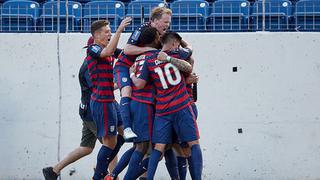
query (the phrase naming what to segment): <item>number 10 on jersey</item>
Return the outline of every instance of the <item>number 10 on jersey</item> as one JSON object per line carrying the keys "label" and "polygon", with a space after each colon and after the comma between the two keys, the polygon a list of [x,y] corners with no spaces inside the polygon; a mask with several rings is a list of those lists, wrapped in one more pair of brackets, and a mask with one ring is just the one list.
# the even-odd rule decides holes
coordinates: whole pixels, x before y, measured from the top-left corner
{"label": "number 10 on jersey", "polygon": [[[166,78],[169,84],[174,86],[180,83],[181,79],[181,75],[180,72],[177,67],[170,63],[167,63],[164,67],[164,73],[163,70],[159,67],[155,68],[154,71],[159,75],[160,81],[162,85],[163,89],[167,89],[168,87],[168,85],[165,79]],[[174,80],[171,73],[174,73],[174,76],[176,77]]]}

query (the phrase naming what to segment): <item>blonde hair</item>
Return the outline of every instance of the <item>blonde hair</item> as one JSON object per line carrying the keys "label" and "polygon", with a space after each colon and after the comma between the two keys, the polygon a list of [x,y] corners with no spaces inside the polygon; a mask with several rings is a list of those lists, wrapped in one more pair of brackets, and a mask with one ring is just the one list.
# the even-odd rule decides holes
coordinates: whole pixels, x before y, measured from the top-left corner
{"label": "blonde hair", "polygon": [[153,21],[156,19],[161,19],[161,18],[163,14],[167,14],[171,16],[172,16],[172,12],[171,9],[164,7],[155,7],[152,11],[150,16],[150,20]]}

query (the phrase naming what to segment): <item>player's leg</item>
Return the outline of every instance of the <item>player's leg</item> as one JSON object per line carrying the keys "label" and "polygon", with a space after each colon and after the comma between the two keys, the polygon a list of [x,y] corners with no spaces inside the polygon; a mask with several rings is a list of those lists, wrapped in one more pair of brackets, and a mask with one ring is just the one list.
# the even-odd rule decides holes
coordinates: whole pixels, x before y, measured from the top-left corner
{"label": "player's leg", "polygon": [[115,69],[114,77],[115,81],[117,84],[120,90],[121,99],[120,100],[120,113],[123,121],[124,129],[124,135],[125,139],[130,139],[138,136],[132,131],[132,121],[130,115],[130,105],[132,88],[131,87],[131,79],[129,75],[129,71],[128,67],[124,67],[119,65],[116,65],[114,71]]}
{"label": "player's leg", "polygon": [[165,115],[161,116],[156,116],[154,121],[152,138],[152,142],[156,144],[150,156],[148,167],[148,171],[147,174],[148,180],[152,180],[153,179],[158,165],[158,161],[159,161],[161,156],[164,152],[166,145],[172,143],[172,115]]}
{"label": "player's leg", "polygon": [[[105,180],[110,180],[117,179],[117,176],[125,169],[128,164],[133,152],[134,152],[135,148],[135,146],[132,148],[131,148],[124,153],[121,157],[119,161],[115,167],[113,171],[111,171],[111,173],[106,176]],[[115,101],[115,103],[114,103],[116,107],[118,120],[118,136],[121,135],[123,135],[123,124],[122,117],[121,117],[119,104]]]}
{"label": "player's leg", "polygon": [[43,168],[43,176],[44,174],[46,180],[56,179],[59,175],[61,170],[70,164],[89,154],[93,151],[95,145],[96,139],[97,139],[95,134],[91,130],[91,129],[96,127],[93,121],[83,121],[82,136],[81,140],[80,147],[79,147],[75,149],[71,152],[63,159],[55,165],[53,167],[49,167]]}
{"label": "player's leg", "polygon": [[112,102],[108,103],[97,102],[95,101],[91,101],[90,104],[92,111],[93,118],[95,122],[97,129],[97,137],[101,137],[102,138],[102,142],[103,144],[100,149],[97,156],[97,162],[93,178],[95,180],[101,180],[105,176],[107,175],[107,171],[109,164],[112,160],[116,154],[114,153],[113,153],[117,143],[117,120],[116,111]]}
{"label": "player's leg", "polygon": [[173,150],[171,144],[169,147],[168,145],[164,153],[165,160],[165,164],[171,178],[173,180],[179,179],[178,165],[177,158]]}
{"label": "player's leg", "polygon": [[125,142],[125,140],[123,136],[123,122],[120,114],[119,105],[116,100],[115,102],[114,100],[113,104],[114,112],[116,116],[117,122],[117,133],[118,131],[117,138],[117,143],[112,154],[110,158],[111,158],[112,161],[113,159],[117,154],[122,146]]}
{"label": "player's leg", "polygon": [[139,168],[140,164],[142,161],[144,156],[147,152],[150,144],[152,127],[154,115],[153,105],[143,103],[133,100],[130,102],[131,116],[133,120],[133,129],[135,133],[136,133],[138,137],[133,139],[136,144],[136,148],[131,157],[126,175],[124,177],[125,180],[128,179],[136,179],[135,176],[139,177],[139,173],[137,176],[137,169]]}
{"label": "player's leg", "polygon": [[[187,169],[187,159],[189,156],[190,155],[185,153],[184,149],[189,149],[189,147],[183,148],[180,144],[174,143],[173,146],[173,148],[177,156],[177,163],[178,167],[179,177],[180,180],[184,180],[186,179]],[[188,144],[185,145],[188,146]]]}
{"label": "player's leg", "polygon": [[191,163],[190,165],[192,169],[189,171],[193,171],[190,173],[195,175],[191,178],[196,180],[201,179],[203,163],[201,149],[199,143],[199,133],[197,125],[196,118],[190,105],[177,113],[177,117],[178,117],[174,123],[174,127],[179,137],[182,142],[188,142],[189,147],[191,147]]}

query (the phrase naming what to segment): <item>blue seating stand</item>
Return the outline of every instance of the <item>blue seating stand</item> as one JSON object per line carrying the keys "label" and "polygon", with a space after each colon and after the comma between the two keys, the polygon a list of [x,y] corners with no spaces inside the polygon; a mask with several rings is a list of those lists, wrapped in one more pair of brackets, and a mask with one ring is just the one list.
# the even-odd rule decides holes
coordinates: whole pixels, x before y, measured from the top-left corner
{"label": "blue seating stand", "polygon": [[173,12],[171,29],[175,31],[205,31],[206,29],[206,19],[209,13],[208,12],[209,8],[208,10],[209,5],[207,1],[201,0],[178,0],[173,2],[170,6]]}
{"label": "blue seating stand", "polygon": [[320,31],[320,1],[318,0],[301,0],[297,2],[294,15],[295,21],[295,29],[298,31]]}
{"label": "blue seating stand", "polygon": [[248,1],[244,0],[221,0],[213,3],[212,8],[211,14],[208,16],[208,20],[207,24],[208,30],[213,31],[229,31],[233,32],[242,31],[248,31],[249,29],[249,20],[250,4]]}
{"label": "blue seating stand", "polygon": [[38,3],[34,1],[24,0],[10,0],[12,1],[7,1],[2,5],[1,20],[1,30],[5,32],[36,32],[36,22],[39,15],[39,5]]}
{"label": "blue seating stand", "polygon": [[42,14],[39,19],[38,23],[41,31],[50,32],[57,32],[58,30],[58,17],[60,22],[59,24],[61,33],[68,31],[69,32],[77,32],[81,31],[82,6],[79,2],[69,1],[68,2],[64,1],[60,1],[60,13],[58,16],[58,5],[57,1],[51,1],[43,4],[42,13]]}
{"label": "blue seating stand", "polygon": [[[125,29],[128,31],[134,31],[134,29],[138,27],[141,23],[149,21],[149,17],[153,8],[158,7],[166,7],[167,5],[167,4],[160,0],[137,0],[130,2],[128,5],[127,11],[127,15],[125,16],[129,16],[133,18],[132,24],[131,24]],[[144,14],[143,17],[145,18],[142,18],[142,13]]]}
{"label": "blue seating stand", "polygon": [[[265,30],[270,31],[287,31],[291,30],[289,23],[289,21],[292,16],[292,5],[290,1],[288,0],[266,0],[265,7]],[[262,24],[263,18],[263,2],[264,1],[260,0],[255,2],[252,8],[252,13],[250,17],[252,21],[252,30],[258,31],[262,30],[263,22]]]}
{"label": "blue seating stand", "polygon": [[116,31],[117,28],[123,18],[124,18],[125,14],[125,7],[123,3],[119,1],[92,1],[88,3],[87,3],[84,8],[84,14],[83,18],[84,32],[90,32],[90,27],[91,25],[95,20],[106,19],[110,22],[110,26],[113,32]]}

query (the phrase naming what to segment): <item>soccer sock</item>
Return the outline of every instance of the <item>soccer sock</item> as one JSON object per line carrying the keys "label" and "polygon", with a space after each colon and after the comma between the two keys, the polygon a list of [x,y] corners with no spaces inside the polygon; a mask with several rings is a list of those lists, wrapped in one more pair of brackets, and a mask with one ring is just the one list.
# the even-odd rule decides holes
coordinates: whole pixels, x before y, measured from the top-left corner
{"label": "soccer sock", "polygon": [[112,154],[110,156],[110,162],[113,160],[118,153],[120,149],[125,142],[125,139],[123,138],[124,137],[118,134],[117,137],[117,143],[114,149],[113,150]]}
{"label": "soccer sock", "polygon": [[120,101],[120,111],[121,117],[123,121],[124,128],[131,127],[132,127],[132,122],[130,116],[130,100],[132,100],[128,97],[122,97]]}
{"label": "soccer sock", "polygon": [[113,179],[117,179],[116,178],[125,168],[128,164],[132,155],[133,151],[134,153],[135,147],[132,147],[123,154],[120,159],[116,166],[112,172],[113,177],[116,177]]}
{"label": "soccer sock", "polygon": [[143,158],[144,154],[138,151],[134,151],[130,159],[129,165],[126,173],[124,177],[124,180],[130,180],[135,178],[132,178],[132,176],[139,166],[139,165]]}
{"label": "soccer sock", "polygon": [[154,149],[151,154],[150,157],[148,165],[147,179],[149,180],[153,180],[154,178],[154,177],[158,164],[160,158],[162,153],[159,151],[155,149]]}
{"label": "soccer sock", "polygon": [[167,169],[169,173],[171,178],[174,179],[179,179],[178,168],[177,158],[176,157],[171,147],[170,149],[166,150],[164,154],[165,160],[166,161],[165,164]]}
{"label": "soccer sock", "polygon": [[180,180],[184,180],[186,179],[187,167],[187,158],[178,156],[177,158],[178,162],[178,167]]}
{"label": "soccer sock", "polygon": [[194,179],[195,176],[193,170],[192,163],[192,159],[190,155],[187,159],[188,161],[188,167],[191,178]]}
{"label": "soccer sock", "polygon": [[131,175],[132,179],[136,179],[142,175],[146,172],[147,172],[148,165],[149,159],[150,158],[147,158],[145,159],[141,162],[136,170],[137,171],[133,171],[135,172]]}
{"label": "soccer sock", "polygon": [[113,150],[106,146],[102,145],[98,153],[97,158],[97,162],[93,178],[95,180],[101,180],[105,176],[107,175],[107,171],[108,167],[110,161],[109,160],[111,153],[112,155]]}
{"label": "soccer sock", "polygon": [[201,149],[199,144],[194,144],[196,145],[192,145],[191,150],[191,162],[194,175],[194,180],[201,180],[202,171],[203,165],[202,154]]}

